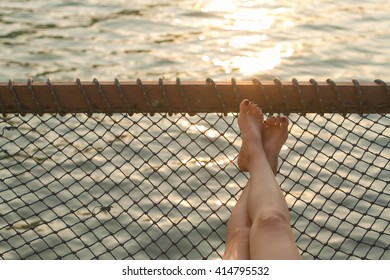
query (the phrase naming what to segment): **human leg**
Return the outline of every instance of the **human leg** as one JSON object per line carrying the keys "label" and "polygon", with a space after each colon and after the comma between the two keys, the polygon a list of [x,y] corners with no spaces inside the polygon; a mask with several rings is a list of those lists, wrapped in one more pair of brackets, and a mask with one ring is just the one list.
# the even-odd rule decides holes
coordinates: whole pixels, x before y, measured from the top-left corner
{"label": "human leg", "polygon": [[[250,220],[247,207],[248,203],[248,194],[250,186],[249,180],[243,189],[243,190],[228,220],[226,233],[225,250],[223,259],[250,259],[249,250],[249,235],[252,224]],[[271,117],[264,122],[262,134],[262,140],[267,160],[275,176],[277,172],[278,159],[279,153],[288,136],[287,127],[288,129],[288,119],[285,117]]]}
{"label": "human leg", "polygon": [[250,187],[248,182],[244,188],[231,214],[227,223],[226,237],[225,246],[225,250],[224,254],[223,259],[238,260],[248,260],[250,255],[249,252],[249,236],[251,224],[249,216],[247,210],[248,196],[248,192]]}
{"label": "human leg", "polygon": [[288,137],[288,121],[287,117],[283,116],[276,117],[270,117],[263,123],[262,141],[265,154],[266,154],[267,160],[272,170],[275,175],[277,174],[278,164],[278,160],[279,154],[282,148]]}
{"label": "human leg", "polygon": [[[294,240],[290,225],[289,213],[286,201],[275,178],[273,169],[268,162],[267,156],[264,150],[262,135],[263,130],[267,129],[267,122],[263,124],[263,116],[260,109],[244,100],[240,106],[239,124],[242,135],[243,143],[240,151],[238,163],[241,170],[249,170],[250,176],[249,182],[250,186],[248,194],[247,208],[248,214],[252,223],[249,236],[250,254],[250,259],[299,259],[300,256]],[[275,125],[280,127],[282,120],[276,120]]]}
{"label": "human leg", "polygon": [[[249,259],[249,234],[252,223],[250,220],[247,207],[248,203],[248,196],[250,185],[250,180],[244,188],[243,191],[234,208],[227,224],[226,247],[224,255],[224,259]],[[265,121],[261,127],[259,124],[258,128],[262,135],[262,142],[267,160],[275,176],[277,172],[278,158],[280,151],[288,136],[288,119],[285,117],[271,117]],[[239,165],[242,171],[248,171],[246,166],[241,161]]]}

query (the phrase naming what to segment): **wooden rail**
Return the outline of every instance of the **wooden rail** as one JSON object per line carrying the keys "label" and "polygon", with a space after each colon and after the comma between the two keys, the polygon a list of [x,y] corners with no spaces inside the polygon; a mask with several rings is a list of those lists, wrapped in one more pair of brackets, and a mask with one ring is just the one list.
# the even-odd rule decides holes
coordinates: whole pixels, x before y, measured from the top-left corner
{"label": "wooden rail", "polygon": [[73,82],[34,82],[30,79],[25,83],[15,83],[11,80],[5,83],[0,83],[0,111],[3,115],[10,113],[29,114],[64,113],[104,113],[108,114],[117,113],[166,113],[170,114],[179,113],[187,113],[191,114],[208,112],[223,113],[237,112],[240,101],[245,98],[257,103],[265,113],[281,113],[285,114],[294,113],[339,113],[343,114],[354,113],[390,113],[390,92],[388,84],[380,80],[370,83],[359,83],[358,81],[335,83],[331,80],[324,82],[309,81],[300,83],[296,80],[282,82],[277,79],[270,81],[260,81],[256,79],[249,81],[237,81],[233,79],[228,82],[215,82],[210,78],[205,81],[167,81],[163,80],[143,82],[139,79],[135,81],[122,81],[100,82],[96,79],[91,82],[77,80]]}

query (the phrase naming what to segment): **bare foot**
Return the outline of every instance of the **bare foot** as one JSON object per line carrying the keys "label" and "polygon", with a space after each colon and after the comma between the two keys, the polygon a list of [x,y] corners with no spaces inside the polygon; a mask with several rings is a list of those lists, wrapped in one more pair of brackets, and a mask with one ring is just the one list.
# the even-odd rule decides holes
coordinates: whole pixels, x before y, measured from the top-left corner
{"label": "bare foot", "polygon": [[275,175],[277,173],[278,159],[279,153],[287,139],[288,135],[288,118],[284,116],[279,117],[273,117],[269,118],[264,122],[262,135],[263,147],[267,157],[267,159]]}
{"label": "bare foot", "polygon": [[241,132],[242,140],[242,144],[238,158],[238,166],[240,170],[245,171],[249,171],[249,164],[254,154],[259,154],[255,152],[259,152],[264,153],[262,142],[262,132],[264,123],[263,122],[264,117],[260,108],[256,104],[251,103],[247,100],[243,100],[240,105],[240,112],[238,118],[238,124]]}

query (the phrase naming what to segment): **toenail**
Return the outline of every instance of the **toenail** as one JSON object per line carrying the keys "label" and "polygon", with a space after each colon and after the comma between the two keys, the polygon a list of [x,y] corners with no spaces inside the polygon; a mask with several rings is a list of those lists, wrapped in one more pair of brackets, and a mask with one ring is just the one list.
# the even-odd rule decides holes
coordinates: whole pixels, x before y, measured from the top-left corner
{"label": "toenail", "polygon": [[246,99],[244,104],[246,105],[249,105],[250,102],[247,100]]}

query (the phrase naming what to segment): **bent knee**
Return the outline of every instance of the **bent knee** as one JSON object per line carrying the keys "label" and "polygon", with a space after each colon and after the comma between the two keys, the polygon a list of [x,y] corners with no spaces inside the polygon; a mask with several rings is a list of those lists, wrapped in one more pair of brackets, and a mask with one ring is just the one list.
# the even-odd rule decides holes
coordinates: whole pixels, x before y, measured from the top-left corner
{"label": "bent knee", "polygon": [[290,220],[289,215],[279,210],[269,210],[269,211],[262,213],[261,213],[255,218],[253,222],[253,226],[264,228],[275,228],[286,227],[286,226],[290,227]]}
{"label": "bent knee", "polygon": [[239,240],[244,239],[248,239],[250,232],[250,227],[238,227],[240,228],[236,228],[233,233],[234,238],[241,239]]}

